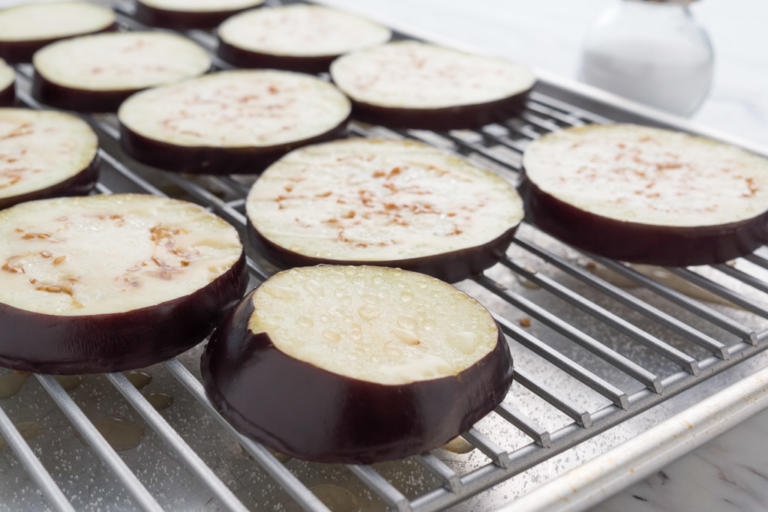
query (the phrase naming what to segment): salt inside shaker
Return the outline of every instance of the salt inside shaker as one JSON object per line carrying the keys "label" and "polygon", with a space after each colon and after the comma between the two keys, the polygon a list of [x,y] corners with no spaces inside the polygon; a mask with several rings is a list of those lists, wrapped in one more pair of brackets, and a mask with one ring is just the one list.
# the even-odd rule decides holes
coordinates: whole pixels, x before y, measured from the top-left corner
{"label": "salt inside shaker", "polygon": [[707,33],[693,17],[688,5],[695,0],[617,0],[616,4],[601,14],[588,31],[583,47],[579,73],[580,80],[636,101],[680,115],[690,116],[699,108],[710,90],[714,67],[714,53]]}

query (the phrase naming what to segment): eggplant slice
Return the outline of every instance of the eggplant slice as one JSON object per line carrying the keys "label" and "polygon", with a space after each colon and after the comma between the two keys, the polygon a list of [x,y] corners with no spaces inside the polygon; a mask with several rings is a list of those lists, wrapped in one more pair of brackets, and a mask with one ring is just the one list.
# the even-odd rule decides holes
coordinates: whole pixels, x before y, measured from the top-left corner
{"label": "eggplant slice", "polygon": [[534,86],[535,78],[531,71],[525,67],[502,59],[469,54],[436,45],[412,41],[400,41],[356,51],[339,58],[330,66],[333,80],[354,102],[355,116],[367,121],[400,127],[440,130],[475,127],[505,119],[520,112],[530,91]]}
{"label": "eggplant slice", "polygon": [[332,61],[339,56],[351,51],[388,42],[391,36],[389,29],[358,16],[331,8],[315,5],[291,5],[248,11],[228,19],[218,29],[219,44],[218,55],[238,67],[283,69],[315,73],[327,71]]}
{"label": "eggplant slice", "polygon": [[202,376],[209,398],[226,419],[242,433],[282,453],[305,460],[332,463],[368,463],[401,458],[437,448],[465,431],[502,402],[513,380],[512,362],[507,343],[488,311],[470,297],[450,285],[424,274],[383,267],[322,265],[289,270],[276,274],[245,298],[213,336],[202,358]]}
{"label": "eggplant slice", "polygon": [[77,36],[113,30],[117,27],[115,13],[110,9],[87,2],[66,1],[64,2],[51,2],[27,3],[0,10],[0,57],[11,63],[29,62],[35,52],[44,46],[61,39]]}
{"label": "eggplant slice", "polygon": [[0,106],[9,106],[14,104],[16,99],[15,88],[15,72],[13,68],[7,64],[4,60],[0,59]]}
{"label": "eggplant slice", "polygon": [[227,18],[244,10],[257,7],[264,3],[264,0],[136,0],[134,17],[141,22],[148,25],[181,30],[198,28],[205,29],[215,27]]}
{"label": "eggplant slice", "polygon": [[526,210],[532,221],[545,231],[573,246],[601,255],[630,262],[669,266],[682,266],[721,263],[749,253],[768,240],[768,160],[738,148],[711,140],[678,132],[638,125],[618,124],[571,128],[545,135],[530,144],[524,155]]}
{"label": "eggplant slice", "polygon": [[351,109],[348,99],[331,84],[309,75],[283,71],[264,70],[252,71],[240,70],[214,73],[199,78],[141,92],[128,99],[119,110],[122,144],[127,153],[140,161],[170,171],[217,174],[245,173],[256,174],[285,153],[299,146],[334,138],[344,134]]}
{"label": "eggplant slice", "polygon": [[57,196],[84,195],[90,192],[98,179],[98,138],[87,122],[68,114],[52,111],[40,111],[17,108],[0,108],[0,209],[10,207],[20,202]]}
{"label": "eggplant slice", "polygon": [[208,71],[211,65],[210,57],[204,49],[187,38],[170,33],[156,32],[129,32],[100,34],[69,39],[52,44],[35,53],[33,60],[35,71],[32,94],[41,102],[64,109],[88,112],[114,112],[128,96],[142,89],[200,75]]}
{"label": "eggplant slice", "polygon": [[0,212],[0,308],[0,365],[15,369],[42,373],[69,374],[108,372],[144,367],[165,360],[200,342],[241,298],[247,282],[243,247],[234,228],[196,204],[154,196],[126,194],[50,199],[23,203]]}
{"label": "eggplant slice", "polygon": [[418,142],[369,139],[349,139],[301,148],[287,155],[266,170],[250,190],[246,205],[251,241],[276,264],[284,267],[312,265],[320,263],[385,265],[423,272],[451,282],[458,281],[492,266],[506,250],[523,215],[522,201],[514,188],[498,176],[478,168],[456,155]]}

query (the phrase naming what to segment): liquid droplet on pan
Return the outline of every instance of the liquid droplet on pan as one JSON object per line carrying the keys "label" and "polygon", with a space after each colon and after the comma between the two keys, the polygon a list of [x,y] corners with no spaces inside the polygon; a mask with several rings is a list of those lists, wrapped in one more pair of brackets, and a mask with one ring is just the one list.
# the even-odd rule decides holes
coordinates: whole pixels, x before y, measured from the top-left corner
{"label": "liquid droplet on pan", "polygon": [[471,452],[475,447],[463,438],[459,436],[453,439],[441,447],[442,449],[453,453],[460,454],[465,454]]}
{"label": "liquid droplet on pan", "polygon": [[173,396],[165,393],[148,393],[145,397],[147,400],[156,410],[161,411],[168,408],[173,404],[174,400]]}
{"label": "liquid droplet on pan", "polygon": [[[44,429],[39,423],[32,421],[28,421],[24,422],[20,422],[14,425],[20,434],[25,440],[29,440],[33,439],[38,436],[42,433]],[[7,445],[7,442],[0,436],[0,450],[4,449]]]}
{"label": "liquid droplet on pan", "polygon": [[129,371],[124,373],[125,377],[138,389],[141,389],[145,387],[152,381],[152,377],[149,373],[142,371]]}
{"label": "liquid droplet on pan", "polygon": [[17,394],[22,388],[30,375],[29,373],[14,371],[8,374],[0,376],[0,399],[7,399]]}
{"label": "liquid droplet on pan", "polygon": [[126,451],[137,447],[140,443],[145,434],[144,427],[138,424],[120,417],[112,416],[95,419],[93,423],[109,444],[117,451]]}
{"label": "liquid droplet on pan", "polygon": [[[538,284],[528,279],[521,275],[516,274],[515,276],[517,280],[520,284],[526,288],[531,289],[537,289],[541,287]],[[526,267],[525,270],[535,274],[535,272],[533,269]]]}
{"label": "liquid droplet on pan", "polygon": [[70,391],[75,389],[81,385],[84,379],[82,375],[61,375],[55,377],[56,379],[65,391]]}
{"label": "liquid droplet on pan", "polygon": [[319,484],[309,488],[328,508],[335,511],[352,512],[360,510],[360,503],[355,495],[345,488],[331,484]]}

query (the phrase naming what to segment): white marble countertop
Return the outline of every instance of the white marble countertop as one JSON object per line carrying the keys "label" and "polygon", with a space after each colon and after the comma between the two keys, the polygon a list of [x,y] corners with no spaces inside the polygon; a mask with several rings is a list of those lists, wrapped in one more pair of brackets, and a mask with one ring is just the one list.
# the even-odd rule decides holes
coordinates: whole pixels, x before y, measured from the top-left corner
{"label": "white marble countertop", "polygon": [[[369,13],[378,18],[415,27],[479,48],[486,52],[506,56],[538,68],[572,78],[576,77],[581,39],[591,21],[615,0],[543,0],[535,2],[519,0],[483,0],[447,2],[440,0],[334,0],[335,4],[345,4],[352,10]],[[763,412],[672,463],[645,480],[630,487],[593,508],[593,512],[768,511],[768,452],[764,440],[768,435],[768,412]],[[692,6],[695,16],[709,31],[716,53],[716,69],[713,89],[707,101],[693,117],[693,121],[768,146],[768,38],[764,24],[768,16],[768,2],[761,0],[730,2],[708,0]]]}
{"label": "white marble countertop", "polygon": [[687,511],[762,512],[768,509],[768,450],[765,446],[765,440],[768,435],[768,412],[763,412],[743,422],[736,427],[686,455],[642,481],[630,487],[592,508],[592,512],[683,512]]}

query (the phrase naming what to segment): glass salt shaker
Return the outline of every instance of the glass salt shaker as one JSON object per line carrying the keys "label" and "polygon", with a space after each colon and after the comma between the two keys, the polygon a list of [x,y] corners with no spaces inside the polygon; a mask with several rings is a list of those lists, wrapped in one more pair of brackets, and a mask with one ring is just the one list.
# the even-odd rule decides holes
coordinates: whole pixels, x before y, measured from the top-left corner
{"label": "glass salt shaker", "polygon": [[583,81],[633,100],[680,115],[690,116],[700,107],[710,90],[714,68],[714,52],[707,33],[693,17],[688,5],[694,0],[615,0],[616,4],[602,13],[589,30],[583,46],[579,77]]}

